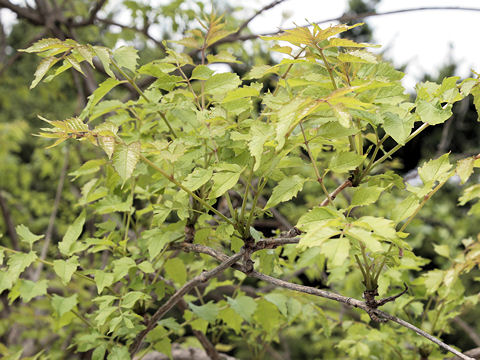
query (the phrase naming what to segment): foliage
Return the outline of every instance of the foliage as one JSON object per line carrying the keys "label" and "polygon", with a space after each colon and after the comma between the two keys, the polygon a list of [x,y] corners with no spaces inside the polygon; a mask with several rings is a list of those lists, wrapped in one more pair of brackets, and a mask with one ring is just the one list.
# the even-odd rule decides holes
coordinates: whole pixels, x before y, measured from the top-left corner
{"label": "foliage", "polygon": [[[448,153],[427,161],[418,168],[419,184],[406,184],[394,168],[393,154],[428,127],[444,123],[452,114],[452,105],[470,94],[479,102],[480,80],[448,77],[440,83],[418,83],[416,99],[411,102],[400,82],[403,74],[365,49],[374,46],[335,36],[357,27],[344,25],[293,29],[263,40],[283,42],[270,48],[284,55],[279,64],[253,66],[242,79],[235,73],[215,73],[208,65],[240,62],[230,52],[210,52],[214,44],[236,32],[213,14],[199,20],[200,28],[191,30],[186,38],[164,45],[166,56],[139,66],[137,50],[129,45],[115,49],[54,38],[41,39],[23,51],[42,56],[31,86],[36,87],[43,80],[51,81],[70,68],[84,75],[86,66],[99,67],[92,59],[97,58],[107,74],[78,116],[58,121],[40,117],[46,124],[37,135],[53,140],[47,147],[64,146],[66,141],[77,140],[94,155],[72,172],[81,191],[75,205],[76,214],[49,258],[38,256],[43,237],[27,224],[16,227],[22,248],[1,247],[0,291],[8,291],[9,304],[21,301],[32,315],[38,309],[50,313],[41,319],[47,324],[39,338],[55,333],[48,356],[62,359],[64,342],[77,354],[86,353],[95,359],[123,359],[157,350],[171,357],[172,343],[197,346],[202,340],[216,347],[209,355],[225,350],[240,358],[268,358],[273,347],[281,347],[284,339],[308,338],[308,356],[366,358],[382,356],[389,358],[444,358],[440,348],[417,334],[379,320],[390,319],[376,309],[382,303],[375,296],[393,296],[406,282],[409,292],[385,303],[384,309],[437,336],[450,332],[450,320],[478,302],[478,295],[462,285],[462,278],[480,264],[479,240],[471,233],[462,234],[461,243],[434,245],[435,253],[448,260],[443,268],[422,269],[429,262],[414,251],[408,228],[429,205],[429,199],[457,176],[466,184],[480,163],[477,155],[452,162]],[[476,203],[468,210],[472,216],[478,215],[478,185],[470,182],[458,204]],[[279,209],[296,228],[265,230],[259,224],[263,220],[283,218]],[[108,95],[127,83],[138,92],[139,99],[123,101]],[[57,275],[34,279],[29,272],[41,263]],[[294,282],[277,282],[280,277],[328,289],[323,292],[314,286],[296,287]],[[148,75],[156,80],[144,91],[137,84]],[[342,302],[366,310],[362,313],[340,307]],[[265,89],[264,79],[276,80],[275,89]],[[387,148],[387,138],[396,144]],[[365,302],[354,300],[363,294]]]}

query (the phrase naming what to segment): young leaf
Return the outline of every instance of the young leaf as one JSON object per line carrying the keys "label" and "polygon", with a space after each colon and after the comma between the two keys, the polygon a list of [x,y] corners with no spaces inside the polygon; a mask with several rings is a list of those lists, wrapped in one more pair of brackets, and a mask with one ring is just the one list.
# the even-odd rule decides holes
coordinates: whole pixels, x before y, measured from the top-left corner
{"label": "young leaf", "polygon": [[345,236],[340,238],[330,239],[324,242],[321,247],[321,253],[323,253],[330,262],[328,267],[337,267],[342,265],[348,257],[350,248],[350,241]]}
{"label": "young leaf", "polygon": [[452,174],[451,170],[452,166],[449,161],[448,156],[449,154],[447,153],[434,160],[431,160],[425,163],[418,169],[418,173],[420,177],[424,184],[425,184],[431,181],[435,181],[442,182],[448,179]]}
{"label": "young leaf", "polygon": [[227,300],[233,310],[245,320],[249,322],[251,321],[251,318],[257,307],[257,303],[250,297],[246,296],[238,296],[234,299],[227,297]]}
{"label": "young leaf", "polygon": [[118,144],[115,149],[113,156],[113,165],[115,169],[122,179],[124,183],[129,179],[133,172],[139,159],[141,147],[139,142],[134,142],[128,145],[124,144]]}
{"label": "young leaf", "polygon": [[101,83],[98,87],[88,98],[89,100],[87,104],[80,115],[80,119],[85,119],[99,101],[110,91],[115,87],[125,81],[120,81],[113,78],[109,78]]}
{"label": "young leaf", "polygon": [[47,294],[48,281],[45,279],[35,282],[29,280],[21,279],[18,290],[20,295],[24,302],[28,302],[35,297],[40,296]]}
{"label": "young leaf", "polygon": [[221,74],[216,74],[209,78],[205,83],[205,91],[207,94],[216,95],[226,94],[230,91],[237,88],[241,84],[241,80],[239,78],[237,74],[231,73],[219,73]]}
{"label": "young leaf", "polygon": [[285,178],[273,189],[272,194],[264,208],[264,210],[275,206],[282,202],[288,201],[289,200],[296,196],[298,192],[302,190],[303,185],[306,180],[297,175],[295,175],[290,178]]}
{"label": "young leaf", "polygon": [[238,182],[241,172],[236,172],[224,171],[226,172],[221,172],[214,174],[212,178],[213,182],[213,186],[211,191],[209,195],[209,199],[217,198],[224,194],[228,190],[234,187]]}
{"label": "young leaf", "polygon": [[475,160],[472,156],[468,158],[464,159],[458,161],[456,169],[457,174],[460,178],[463,185],[469,178],[473,172],[473,171]]}
{"label": "young leaf", "polygon": [[22,224],[23,225],[19,225],[16,227],[16,231],[19,236],[21,241],[25,242],[29,245],[30,249],[31,250],[34,243],[35,242],[44,237],[44,235],[36,235],[31,232],[26,226]]}
{"label": "young leaf", "polygon": [[123,46],[113,51],[113,57],[114,59],[120,67],[123,67],[134,72],[136,68],[137,64],[138,54],[136,49],[131,46]]}
{"label": "young leaf", "polygon": [[189,303],[189,307],[193,312],[195,314],[199,317],[209,322],[210,323],[214,323],[219,313],[219,305],[211,301],[206,304],[199,306],[192,304],[194,303]]}
{"label": "young leaf", "polygon": [[386,133],[392,137],[398,144],[404,145],[407,138],[410,134],[413,127],[414,123],[413,117],[410,116],[402,119],[399,115],[389,112],[384,113],[384,122],[383,127]]}
{"label": "young leaf", "polygon": [[341,173],[345,173],[358,167],[364,161],[364,157],[361,156],[353,152],[338,152],[340,153],[335,153],[330,162],[329,168],[334,172]]}
{"label": "young leaf", "polygon": [[97,287],[97,290],[98,294],[101,294],[104,288],[109,286],[113,284],[114,280],[114,275],[105,271],[101,270],[95,270],[94,277],[95,282]]}
{"label": "young leaf", "polygon": [[28,253],[16,253],[11,255],[8,259],[7,263],[9,267],[7,273],[11,279],[16,280],[23,271],[29,266],[37,259],[37,255],[32,251]]}
{"label": "young leaf", "polygon": [[75,308],[78,302],[78,294],[73,294],[72,296],[68,297],[63,297],[56,294],[55,293],[52,297],[51,301],[51,305],[58,319],[59,318],[61,317],[65,314]]}
{"label": "young leaf", "polygon": [[432,125],[440,124],[444,122],[449,119],[452,115],[451,109],[453,105],[449,104],[444,108],[439,106],[434,106],[431,102],[420,100],[416,107],[416,112],[420,117],[423,122]]}
{"label": "young leaf", "polygon": [[30,90],[31,89],[35,88],[50,68],[61,59],[54,57],[47,57],[42,60],[38,66],[36,70],[34,75],[35,77],[30,86]]}
{"label": "young leaf", "polygon": [[351,201],[350,207],[361,206],[369,205],[377,201],[380,195],[385,189],[381,187],[375,186],[362,186],[356,188],[352,198],[352,203]]}
{"label": "young leaf", "polygon": [[65,285],[67,285],[70,281],[72,276],[75,272],[79,264],[78,265],[78,260],[76,256],[69,258],[67,261],[63,260],[54,260],[53,265],[54,263],[53,268],[55,272],[60,278]]}
{"label": "young leaf", "polygon": [[183,185],[189,189],[189,190],[194,191],[198,189],[207,182],[209,181],[213,174],[213,173],[212,169],[209,169],[197,168],[191,173],[190,173],[182,183],[182,185]]}
{"label": "young leaf", "polygon": [[70,256],[75,250],[74,244],[82,233],[85,220],[86,216],[86,212],[84,209],[81,214],[76,218],[72,225],[69,226],[62,240],[58,245],[59,250],[63,255]]}

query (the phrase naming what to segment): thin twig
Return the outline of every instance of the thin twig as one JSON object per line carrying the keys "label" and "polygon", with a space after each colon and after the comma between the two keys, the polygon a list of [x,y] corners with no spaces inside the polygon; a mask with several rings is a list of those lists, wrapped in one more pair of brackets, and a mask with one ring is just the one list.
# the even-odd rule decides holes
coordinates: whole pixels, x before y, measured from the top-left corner
{"label": "thin twig", "polygon": [[351,181],[347,179],[333,191],[329,194],[329,197],[325,198],[320,204],[320,206],[324,206],[328,205],[329,201],[329,199],[334,200],[338,194],[344,190],[345,188],[353,186]]}
{"label": "thin twig", "polygon": [[236,33],[236,34],[240,34],[250,23],[252,21],[261,14],[266,11],[280,4],[287,0],[275,0],[257,11],[256,13],[242,23]]}
{"label": "thin twig", "polygon": [[91,25],[94,23],[97,18],[98,13],[106,2],[106,0],[98,0],[90,12],[88,18],[84,19],[81,21],[72,24],[72,26],[76,27],[80,27],[84,26]]}
{"label": "thin twig", "polygon": [[171,296],[152,316],[146,325],[146,328],[138,334],[130,348],[130,354],[133,355],[138,351],[146,335],[152,330],[153,330],[159,320],[174,306],[178,303],[183,296],[196,286],[218,275],[238,261],[243,255],[245,251],[240,251],[240,252],[230,257],[228,257],[217,267],[211,270],[203,272],[186,283]]}

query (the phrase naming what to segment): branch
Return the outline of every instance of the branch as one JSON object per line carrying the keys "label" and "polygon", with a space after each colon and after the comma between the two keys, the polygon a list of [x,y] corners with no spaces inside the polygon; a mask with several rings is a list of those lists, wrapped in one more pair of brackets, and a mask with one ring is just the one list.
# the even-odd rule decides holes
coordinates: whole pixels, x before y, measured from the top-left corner
{"label": "branch", "polygon": [[[378,318],[392,321],[411,330],[424,337],[448,351],[465,360],[474,360],[474,359],[461,353],[442,341],[409,323],[401,319],[375,308],[370,307],[366,302],[334,293],[329,291],[292,283],[263,274],[256,271],[247,271],[244,267],[233,262],[229,265],[238,270],[243,272],[248,276],[253,277],[277,286],[304,293],[321,297],[328,299],[361,309],[368,313],[373,319],[375,315]],[[218,251],[202,245],[182,243],[181,246],[189,250],[204,253],[212,256],[218,259],[224,259],[226,255]],[[222,263],[225,264],[226,260]],[[232,259],[232,257],[226,259]]]}
{"label": "branch", "polygon": [[174,306],[183,298],[183,296],[196,286],[218,275],[238,261],[244,254],[244,250],[230,257],[228,257],[217,267],[211,270],[203,272],[186,283],[179,289],[155,312],[146,325],[146,328],[138,334],[130,348],[130,354],[133,355],[138,351],[146,335],[152,330],[153,330],[159,320]]}
{"label": "branch", "polygon": [[[41,250],[40,257],[41,260],[45,260],[51,240],[55,221],[57,214],[63,190],[66,175],[69,163],[69,151],[67,146],[65,151],[64,158],[64,162],[57,187],[56,192],[53,208],[50,216],[49,221],[47,228],[43,245]],[[39,278],[44,265],[41,261],[32,276],[32,281],[37,282]]]}
{"label": "branch", "polygon": [[88,18],[84,19],[81,21],[73,23],[72,26],[77,27],[92,25],[94,22],[98,13],[106,2],[106,0],[98,0],[90,12]]}
{"label": "branch", "polygon": [[250,23],[253,20],[258,16],[264,12],[276,6],[285,1],[286,0],[276,0],[260,9],[253,15],[242,23],[239,28],[235,34],[240,34]]}
{"label": "branch", "polygon": [[351,180],[345,180],[342,184],[337,187],[334,191],[330,193],[328,197],[320,203],[320,206],[327,206],[330,200],[334,200],[338,194],[346,188],[352,186],[352,184]]}
{"label": "branch", "polygon": [[44,25],[44,21],[41,16],[37,12],[27,8],[13,4],[8,0],[0,0],[0,8],[6,8],[10,10],[16,14],[19,18],[23,18],[31,22],[32,24],[37,25]]}
{"label": "branch", "polygon": [[8,208],[6,201],[2,194],[2,192],[0,189],[0,208],[2,213],[6,228],[8,234],[11,240],[11,244],[13,249],[18,250],[19,246],[18,245],[18,239],[9,209]]}

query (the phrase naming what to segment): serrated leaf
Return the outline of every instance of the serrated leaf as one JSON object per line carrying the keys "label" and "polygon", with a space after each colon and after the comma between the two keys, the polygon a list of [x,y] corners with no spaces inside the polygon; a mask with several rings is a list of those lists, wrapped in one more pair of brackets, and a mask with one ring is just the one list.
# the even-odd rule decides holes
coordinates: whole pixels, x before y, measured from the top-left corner
{"label": "serrated leaf", "polygon": [[203,305],[198,306],[193,304],[194,303],[189,303],[189,306],[193,313],[199,317],[209,322],[210,323],[214,323],[219,313],[219,308],[218,304],[215,303],[211,301]]}
{"label": "serrated leaf", "polygon": [[66,59],[72,66],[75,70],[79,72],[83,75],[85,75],[83,72],[83,71],[79,62],[73,55],[68,55],[66,58]]}
{"label": "serrated leaf", "polygon": [[29,266],[37,259],[37,255],[32,251],[28,253],[16,253],[9,256],[7,263],[9,267],[7,272],[8,276],[14,280],[16,280],[23,271]]}
{"label": "serrated leaf", "polygon": [[137,61],[138,57],[137,51],[134,47],[130,46],[122,46],[114,51],[113,54],[114,59],[120,67],[123,67],[133,72],[135,71],[137,65]]}
{"label": "serrated leaf", "polygon": [[425,163],[418,169],[418,173],[420,177],[424,184],[434,181],[442,182],[447,180],[452,174],[451,170],[452,166],[450,163],[448,158],[449,154],[447,153],[434,160],[431,160]]}
{"label": "serrated leaf", "polygon": [[350,248],[350,241],[345,237],[330,239],[324,242],[321,247],[321,253],[325,255],[325,256],[329,261],[329,267],[337,267],[343,265],[345,261],[348,257]]}
{"label": "serrated leaf", "polygon": [[204,65],[198,65],[192,72],[191,79],[202,80],[206,80],[210,78],[214,72],[214,71],[209,68],[208,66]]}
{"label": "serrated leaf", "polygon": [[150,296],[142,292],[136,291],[131,291],[126,294],[126,295],[122,296],[120,306],[124,308],[132,308],[138,300],[147,300],[151,297]]}
{"label": "serrated leaf", "polygon": [[195,168],[193,172],[188,175],[182,183],[182,185],[188,188],[189,190],[194,191],[198,189],[210,180],[213,174],[213,173],[212,169]]}
{"label": "serrated leaf", "polygon": [[406,140],[410,134],[413,127],[414,123],[413,117],[410,116],[402,119],[399,115],[389,112],[384,113],[384,120],[383,127],[386,133],[390,136],[399,144],[404,145]]}
{"label": "serrated leaf", "polygon": [[377,201],[380,195],[384,190],[384,188],[376,186],[363,186],[355,188],[355,189],[350,206],[352,207],[357,206],[362,206],[369,205]]}
{"label": "serrated leaf", "polygon": [[338,120],[340,124],[341,125],[346,128],[350,128],[352,124],[352,117],[350,113],[348,111],[344,104],[340,103],[336,103],[338,104],[329,104],[331,107],[333,111],[335,116]]}
{"label": "serrated leaf", "polygon": [[427,295],[429,294],[433,294],[439,287],[443,280],[445,275],[444,271],[436,269],[436,270],[429,271],[429,272],[424,275],[425,280],[425,286],[427,291]]}
{"label": "serrated leaf", "polygon": [[261,160],[264,146],[265,142],[271,138],[274,134],[272,126],[265,123],[259,122],[255,122],[252,126],[250,130],[250,135],[251,137],[248,146],[251,154],[255,159],[254,171],[258,170],[261,164]]}
{"label": "serrated leaf", "polygon": [[417,197],[413,194],[408,197],[399,203],[398,205],[393,208],[392,213],[392,217],[394,221],[398,223],[399,222],[407,218],[412,215],[418,206],[419,205],[419,201]]}
{"label": "serrated leaf", "polygon": [[84,209],[79,216],[75,220],[72,225],[69,226],[62,240],[58,245],[59,250],[63,255],[70,256],[75,250],[74,244],[78,239],[82,232],[85,221],[86,216],[86,212]]}
{"label": "serrated leaf", "polygon": [[79,264],[76,256],[69,258],[67,261],[63,260],[54,260],[53,264],[53,268],[55,272],[60,278],[65,285],[67,285],[70,281],[72,276],[75,272]]}
{"label": "serrated leaf", "polygon": [[108,48],[101,46],[94,46],[93,48],[95,53],[101,62],[104,68],[106,73],[112,78],[116,80],[115,76],[110,67],[111,60],[110,55],[110,51]]}
{"label": "serrated leaf", "polygon": [[268,200],[267,204],[265,205],[264,210],[275,206],[282,202],[288,201],[297,195],[299,191],[303,190],[303,185],[306,179],[301,177],[297,175],[295,175],[290,178],[285,178],[273,189],[272,194]]}
{"label": "serrated leaf", "polygon": [[441,256],[448,258],[450,257],[450,249],[448,245],[440,245],[434,244],[434,251]]}
{"label": "serrated leaf", "polygon": [[44,235],[36,235],[31,232],[25,225],[21,224],[16,227],[16,231],[18,235],[20,238],[20,240],[28,244],[31,250],[34,243],[40,239],[44,237]]}
{"label": "serrated leaf", "polygon": [[473,171],[475,160],[473,157],[471,157],[457,161],[456,173],[459,176],[461,180],[461,184],[464,184],[469,178],[473,172]]}
{"label": "serrated leaf", "polygon": [[182,285],[186,282],[187,278],[187,273],[184,262],[178,258],[174,258],[166,261],[165,266],[164,264],[165,271],[168,277],[177,283]]}
{"label": "serrated leaf", "polygon": [[221,74],[216,74],[209,78],[205,83],[205,91],[207,94],[216,95],[226,94],[230,91],[237,88],[241,83],[241,81],[237,74],[231,73],[219,73]]}
{"label": "serrated leaf", "polygon": [[452,115],[451,109],[453,105],[449,104],[443,108],[439,106],[434,106],[431,102],[420,100],[416,107],[416,113],[419,115],[422,122],[432,125],[440,124],[444,122],[449,119]]}
{"label": "serrated leaf", "polygon": [[224,172],[220,172],[213,175],[212,178],[213,184],[212,189],[209,195],[209,199],[217,198],[223,195],[227,191],[235,186],[238,182],[240,176],[240,172],[231,172],[228,171]]}
{"label": "serrated leaf", "polygon": [[232,309],[245,320],[249,322],[251,321],[251,318],[257,307],[257,303],[250,297],[246,296],[238,296],[234,299],[227,297],[227,301]]}
{"label": "serrated leaf", "polygon": [[123,82],[113,78],[109,78],[101,83],[95,91],[88,97],[89,101],[81,113],[80,118],[85,119],[99,101],[109,92],[115,87]]}
{"label": "serrated leaf", "polygon": [[356,168],[362,164],[365,158],[353,152],[338,152],[331,158],[329,166],[330,170],[334,172],[341,173],[345,173]]}
{"label": "serrated leaf", "polygon": [[129,179],[133,172],[139,159],[141,149],[139,142],[134,142],[127,145],[123,144],[118,144],[115,149],[113,156],[113,166],[124,182]]}
{"label": "serrated leaf", "polygon": [[60,60],[59,58],[53,57],[49,57],[42,59],[36,70],[34,75],[35,77],[30,86],[30,90],[31,89],[35,88],[45,75],[52,66]]}
{"label": "serrated leaf", "polygon": [[55,312],[57,317],[59,318],[65,314],[73,309],[74,309],[78,302],[78,294],[73,294],[72,296],[68,297],[63,297],[56,294],[55,293],[52,297],[51,302],[52,307]]}
{"label": "serrated leaf", "polygon": [[105,271],[101,270],[95,270],[94,274],[94,278],[97,289],[98,294],[101,294],[104,288],[109,286],[113,284],[114,280],[114,275]]}
{"label": "serrated leaf", "polygon": [[29,280],[21,279],[18,290],[21,298],[24,302],[28,302],[34,298],[38,296],[46,295],[47,291],[48,281],[45,279],[35,282]]}

